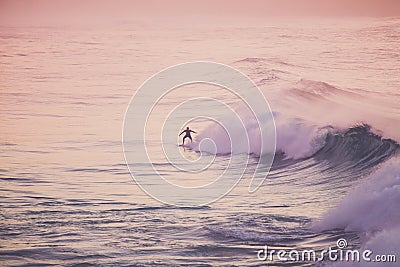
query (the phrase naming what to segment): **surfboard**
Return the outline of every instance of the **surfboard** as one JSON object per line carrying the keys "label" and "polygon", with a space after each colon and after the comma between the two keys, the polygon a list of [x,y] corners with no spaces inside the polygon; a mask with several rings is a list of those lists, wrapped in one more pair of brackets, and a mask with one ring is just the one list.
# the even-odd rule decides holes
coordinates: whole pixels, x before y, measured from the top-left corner
{"label": "surfboard", "polygon": [[187,145],[185,145],[179,144],[178,147],[183,147],[184,148],[191,149],[191,147]]}

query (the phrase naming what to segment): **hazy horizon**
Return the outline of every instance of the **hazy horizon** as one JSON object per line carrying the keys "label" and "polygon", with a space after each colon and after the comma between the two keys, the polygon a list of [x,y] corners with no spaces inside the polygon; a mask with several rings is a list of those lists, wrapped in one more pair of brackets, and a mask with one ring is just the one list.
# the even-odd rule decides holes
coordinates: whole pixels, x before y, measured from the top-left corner
{"label": "hazy horizon", "polygon": [[221,18],[232,17],[236,19],[243,18],[293,17],[354,17],[391,17],[400,15],[400,2],[393,0],[359,0],[351,1],[339,0],[335,1],[331,0],[320,1],[316,0],[301,0],[297,1],[285,0],[255,0],[251,1],[237,0],[229,1],[225,0],[213,1],[185,1],[181,0],[167,1],[152,0],[144,1],[127,1],[123,0],[115,1],[97,1],[87,0],[79,3],[62,0],[56,1],[34,1],[30,0],[20,1],[11,1],[5,0],[0,2],[0,24],[5,25],[16,23],[31,23],[39,21],[44,22],[65,21],[70,22],[83,19],[93,22],[143,17],[155,18],[160,17],[210,17]]}

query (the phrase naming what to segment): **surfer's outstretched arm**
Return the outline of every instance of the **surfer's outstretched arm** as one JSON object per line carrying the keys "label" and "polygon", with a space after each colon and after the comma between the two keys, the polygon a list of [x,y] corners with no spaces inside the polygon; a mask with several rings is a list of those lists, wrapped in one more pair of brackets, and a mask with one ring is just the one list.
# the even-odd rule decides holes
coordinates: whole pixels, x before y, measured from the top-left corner
{"label": "surfer's outstretched arm", "polygon": [[191,130],[190,131],[190,132],[195,133],[197,133],[195,131]]}
{"label": "surfer's outstretched arm", "polygon": [[182,131],[179,135],[180,136],[186,131]]}

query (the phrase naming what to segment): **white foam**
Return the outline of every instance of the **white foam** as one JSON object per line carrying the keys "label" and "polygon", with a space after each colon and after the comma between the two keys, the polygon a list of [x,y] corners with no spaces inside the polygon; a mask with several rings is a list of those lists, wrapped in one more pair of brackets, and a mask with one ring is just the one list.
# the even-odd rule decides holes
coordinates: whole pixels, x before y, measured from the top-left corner
{"label": "white foam", "polygon": [[324,230],[337,228],[341,228],[350,231],[377,231],[394,227],[400,225],[400,210],[398,205],[400,202],[400,160],[395,158],[382,165],[377,171],[369,176],[363,183],[348,194],[337,207],[327,213],[319,222],[314,225],[314,229],[319,230]]}
{"label": "white foam", "polygon": [[[287,118],[275,112],[274,117],[276,128],[276,146],[277,150],[285,153],[287,157],[294,158],[300,158],[312,155],[315,151],[323,145],[324,136],[327,134],[327,130],[323,130],[315,125],[310,124],[305,121],[293,118]],[[243,120],[248,137],[250,148],[248,147],[246,142],[232,146],[230,143],[229,135],[234,135],[239,131],[230,132],[228,135],[224,128],[217,124],[212,124],[200,133],[196,138],[193,148],[205,152],[211,153],[215,152],[214,147],[209,147],[205,146],[199,147],[199,143],[205,138],[209,138],[213,140],[217,148],[216,152],[220,154],[228,154],[251,153],[257,155],[261,153],[268,153],[272,151],[261,151],[261,139],[259,126],[255,120],[247,117]],[[274,127],[273,121],[264,121],[261,127]],[[229,117],[220,119],[220,124],[229,124]],[[270,137],[264,137],[263,140],[269,140]]]}
{"label": "white foam", "polygon": [[316,231],[320,231],[339,228],[348,231],[359,231],[364,232],[366,236],[361,248],[365,249],[370,249],[376,254],[387,254],[394,253],[400,256],[400,210],[399,206],[400,200],[400,158],[393,158],[381,166],[377,171],[372,174],[358,187],[353,190],[340,202],[338,206],[329,211],[318,221],[313,223],[312,228]]}
{"label": "white foam", "polygon": [[[338,129],[346,129],[364,122],[372,126],[372,130],[383,136],[399,141],[400,137],[397,127],[400,123],[400,116],[396,112],[396,107],[390,97],[381,97],[368,92],[340,89],[326,83],[315,81],[301,80],[294,84],[287,84],[281,89],[270,89],[262,88],[274,112],[274,118],[276,126],[276,142],[277,150],[284,152],[288,158],[300,158],[309,156],[322,146],[327,130],[326,126],[331,126]],[[243,120],[248,136],[250,147],[245,144],[247,143],[231,145],[229,135],[236,135],[238,131],[231,131],[228,135],[222,127],[216,124],[211,125],[199,133],[193,146],[194,150],[200,150],[211,153],[215,151],[206,146],[199,148],[198,143],[205,138],[211,138],[215,143],[218,153],[222,154],[237,153],[252,153],[258,155],[262,153],[267,153],[271,151],[262,151],[261,145],[260,128],[248,109],[240,105],[236,110],[236,114]],[[229,125],[232,118],[228,116],[218,119],[222,125]],[[261,127],[274,127],[273,122],[265,120],[261,122]],[[269,137],[263,137],[263,141],[270,140]]]}

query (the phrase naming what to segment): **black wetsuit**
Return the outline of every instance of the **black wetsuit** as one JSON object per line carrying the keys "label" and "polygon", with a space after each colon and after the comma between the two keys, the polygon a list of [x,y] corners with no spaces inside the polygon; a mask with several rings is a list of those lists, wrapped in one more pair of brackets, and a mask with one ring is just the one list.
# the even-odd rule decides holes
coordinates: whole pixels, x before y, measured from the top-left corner
{"label": "black wetsuit", "polygon": [[196,132],[189,129],[187,129],[183,131],[179,134],[182,135],[184,133],[185,133],[185,137],[184,135],[182,145],[184,144],[186,138],[188,138],[192,141],[191,133],[194,132],[192,133],[196,133]]}

